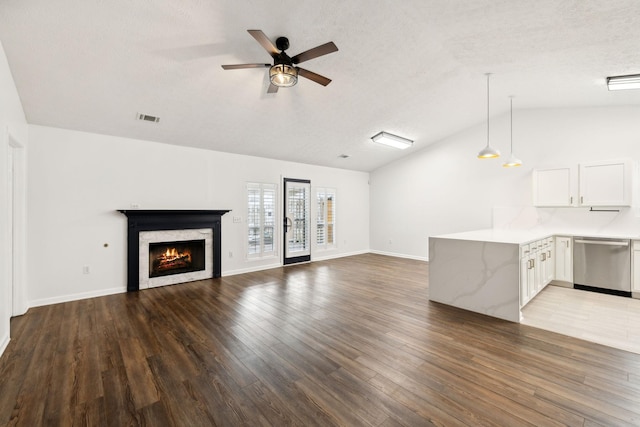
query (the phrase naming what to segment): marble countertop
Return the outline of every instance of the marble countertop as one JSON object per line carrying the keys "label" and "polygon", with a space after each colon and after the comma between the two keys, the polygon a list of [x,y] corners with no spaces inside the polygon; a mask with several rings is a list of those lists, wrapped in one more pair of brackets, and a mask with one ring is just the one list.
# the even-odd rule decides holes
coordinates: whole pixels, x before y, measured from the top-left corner
{"label": "marble countertop", "polygon": [[516,244],[520,245],[553,236],[576,236],[598,238],[614,238],[623,239],[640,240],[640,234],[636,233],[630,233],[626,234],[617,232],[605,233],[582,230],[575,230],[568,232],[557,230],[526,230],[504,229],[484,229],[478,230],[433,236],[430,237],[436,238],[460,240],[477,241],[496,243]]}

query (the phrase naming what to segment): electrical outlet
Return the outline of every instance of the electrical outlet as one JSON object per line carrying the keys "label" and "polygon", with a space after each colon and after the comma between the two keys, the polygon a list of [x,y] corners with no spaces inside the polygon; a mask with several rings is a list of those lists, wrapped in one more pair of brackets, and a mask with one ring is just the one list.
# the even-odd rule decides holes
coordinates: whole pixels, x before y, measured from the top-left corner
{"label": "electrical outlet", "polygon": [[82,267],[82,270],[83,274],[90,274],[90,267],[87,265],[86,265]]}
{"label": "electrical outlet", "polygon": [[131,203],[130,205],[131,209],[139,209],[140,207],[139,203]]}
{"label": "electrical outlet", "polygon": [[231,251],[229,251],[229,258],[232,258],[233,256],[233,252]]}
{"label": "electrical outlet", "polygon": [[233,218],[233,222],[236,223],[240,223],[242,222],[242,218],[238,216],[234,216]]}

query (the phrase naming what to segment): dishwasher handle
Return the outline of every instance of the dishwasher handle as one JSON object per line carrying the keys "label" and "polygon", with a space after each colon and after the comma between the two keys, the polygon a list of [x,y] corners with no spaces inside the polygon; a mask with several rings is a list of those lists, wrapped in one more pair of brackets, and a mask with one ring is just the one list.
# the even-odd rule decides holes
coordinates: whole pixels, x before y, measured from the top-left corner
{"label": "dishwasher handle", "polygon": [[613,246],[629,246],[629,241],[618,241],[596,240],[590,240],[576,239],[573,243],[592,244],[602,245]]}

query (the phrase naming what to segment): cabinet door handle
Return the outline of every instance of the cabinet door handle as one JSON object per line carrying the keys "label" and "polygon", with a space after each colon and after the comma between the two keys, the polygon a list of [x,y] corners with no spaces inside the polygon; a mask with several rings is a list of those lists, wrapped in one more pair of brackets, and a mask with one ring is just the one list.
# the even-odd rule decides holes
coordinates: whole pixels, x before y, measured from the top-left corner
{"label": "cabinet door handle", "polygon": [[551,250],[549,250],[548,253],[548,257],[551,258]]}
{"label": "cabinet door handle", "polygon": [[573,203],[573,196],[571,196],[570,199],[570,205],[574,204]]}
{"label": "cabinet door handle", "polygon": [[584,203],[584,199],[582,195],[580,198],[580,203],[583,204]]}

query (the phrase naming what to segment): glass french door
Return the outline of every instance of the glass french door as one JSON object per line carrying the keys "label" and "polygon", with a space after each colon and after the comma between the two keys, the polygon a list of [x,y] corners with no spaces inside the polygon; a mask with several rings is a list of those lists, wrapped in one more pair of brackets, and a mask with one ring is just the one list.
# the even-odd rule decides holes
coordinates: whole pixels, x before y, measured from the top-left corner
{"label": "glass french door", "polygon": [[284,265],[310,261],[311,246],[310,223],[310,199],[311,195],[310,186],[310,181],[298,179],[284,178],[284,216],[283,220],[284,242]]}

